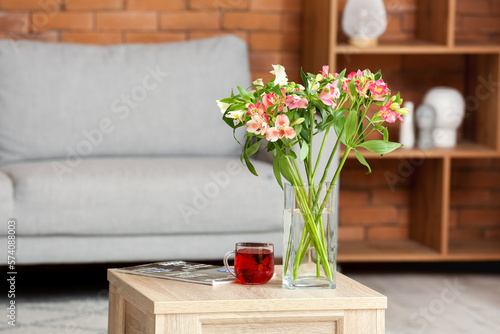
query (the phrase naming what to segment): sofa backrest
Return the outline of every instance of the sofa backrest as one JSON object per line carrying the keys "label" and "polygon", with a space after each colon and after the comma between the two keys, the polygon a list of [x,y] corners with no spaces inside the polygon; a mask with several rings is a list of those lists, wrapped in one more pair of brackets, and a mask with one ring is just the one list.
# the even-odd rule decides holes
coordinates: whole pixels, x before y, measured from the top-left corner
{"label": "sofa backrest", "polygon": [[115,46],[100,46],[56,43],[0,41],[0,163],[31,159],[45,159],[77,156],[190,156],[226,156],[239,154],[240,149],[231,135],[231,130],[221,119],[221,114],[215,100],[228,96],[237,85],[247,87],[250,83],[246,43],[233,35],[208,39],[175,43],[142,45],[138,44],[127,44]]}

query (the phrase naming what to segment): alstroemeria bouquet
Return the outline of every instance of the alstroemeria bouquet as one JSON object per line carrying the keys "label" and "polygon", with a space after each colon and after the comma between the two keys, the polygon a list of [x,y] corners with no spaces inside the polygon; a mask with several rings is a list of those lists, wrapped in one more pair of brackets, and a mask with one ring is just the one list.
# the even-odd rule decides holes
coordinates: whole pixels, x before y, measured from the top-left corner
{"label": "alstroemeria bouquet", "polygon": [[[407,109],[401,107],[402,100],[398,94],[392,95],[380,72],[372,73],[368,70],[353,72],[347,75],[345,70],[340,73],[330,73],[328,66],[324,66],[319,74],[306,74],[301,70],[303,85],[288,81],[284,67],[280,65],[273,65],[275,78],[266,84],[259,78],[248,90],[238,87],[238,94],[231,93],[230,97],[217,101],[223,115],[223,119],[234,131],[242,126],[246,129],[241,158],[251,172],[257,174],[249,158],[265,145],[266,150],[272,152],[274,175],[283,189],[283,177],[293,186],[316,186],[309,188],[318,194],[325,181],[330,181],[328,193],[332,191],[350,151],[354,151],[357,160],[371,171],[370,166],[358,149],[362,148],[381,155],[388,153],[400,147],[399,143],[390,142],[384,122],[392,123],[401,118],[401,114],[407,113]],[[326,240],[320,233],[314,233],[322,223],[321,214],[326,204],[318,200],[318,195],[305,193],[297,195],[303,200],[299,210],[308,216],[307,227],[301,246],[304,254],[299,255],[299,261],[304,255],[310,244],[317,250],[318,263],[322,262],[325,274],[331,278],[332,273],[328,267],[324,251]],[[326,180],[331,162],[341,142],[346,146],[332,180]],[[332,127],[336,134],[336,144],[331,152],[323,152],[327,140]],[[318,155],[313,157],[314,136],[324,131],[323,139],[316,144],[320,146]],[[318,171],[320,157],[325,153],[330,154],[324,170]],[[367,136],[374,131],[380,132],[382,140],[367,140]],[[320,182],[315,185],[317,173],[321,173]],[[285,266],[292,265],[297,268],[301,263],[290,264],[285,260]],[[373,112],[371,106],[377,107]],[[317,217],[310,213],[318,213]],[[305,165],[300,169],[299,164]]]}

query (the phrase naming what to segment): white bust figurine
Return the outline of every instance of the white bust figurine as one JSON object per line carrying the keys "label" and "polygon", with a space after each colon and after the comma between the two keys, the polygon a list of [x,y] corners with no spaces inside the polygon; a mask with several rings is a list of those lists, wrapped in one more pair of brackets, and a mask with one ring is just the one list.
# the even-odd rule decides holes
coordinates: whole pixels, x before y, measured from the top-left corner
{"label": "white bust figurine", "polygon": [[434,109],[428,105],[422,104],[417,108],[416,113],[416,119],[418,127],[418,147],[421,149],[432,149],[434,146],[432,135],[434,128],[435,121],[436,117]]}
{"label": "white bust figurine", "polygon": [[457,89],[446,87],[435,87],[426,94],[423,101],[423,104],[434,109],[435,117],[434,127],[432,131],[432,139],[435,147],[444,148],[450,148],[456,146],[457,138],[457,129],[461,124],[465,114],[465,102],[461,93]]}

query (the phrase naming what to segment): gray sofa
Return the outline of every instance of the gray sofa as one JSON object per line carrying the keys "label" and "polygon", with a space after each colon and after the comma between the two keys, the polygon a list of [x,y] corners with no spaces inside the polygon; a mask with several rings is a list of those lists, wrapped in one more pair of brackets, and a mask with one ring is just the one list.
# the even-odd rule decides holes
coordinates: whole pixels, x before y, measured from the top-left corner
{"label": "gray sofa", "polygon": [[[16,260],[18,264],[28,264],[151,261],[167,259],[219,259],[239,241],[267,241],[275,243],[279,257],[281,250],[282,191],[275,181],[270,163],[254,161],[259,177],[253,176],[239,161],[240,147],[232,137],[231,129],[225,125],[215,101],[228,95],[232,87],[250,85],[246,44],[236,37],[227,36],[190,42],[148,45],[93,46],[0,40],[0,212],[5,227],[9,219],[16,219]],[[0,248],[7,249],[7,227],[1,231]]]}

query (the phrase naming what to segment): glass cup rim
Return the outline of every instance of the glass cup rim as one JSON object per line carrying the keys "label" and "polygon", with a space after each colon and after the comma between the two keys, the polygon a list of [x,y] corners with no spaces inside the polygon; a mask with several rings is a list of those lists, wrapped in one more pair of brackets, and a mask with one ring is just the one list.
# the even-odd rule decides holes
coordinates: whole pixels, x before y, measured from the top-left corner
{"label": "glass cup rim", "polygon": [[270,247],[274,248],[274,247],[273,243],[265,242],[238,242],[237,244],[236,242],[236,247],[245,247],[250,248],[248,247],[257,248]]}

